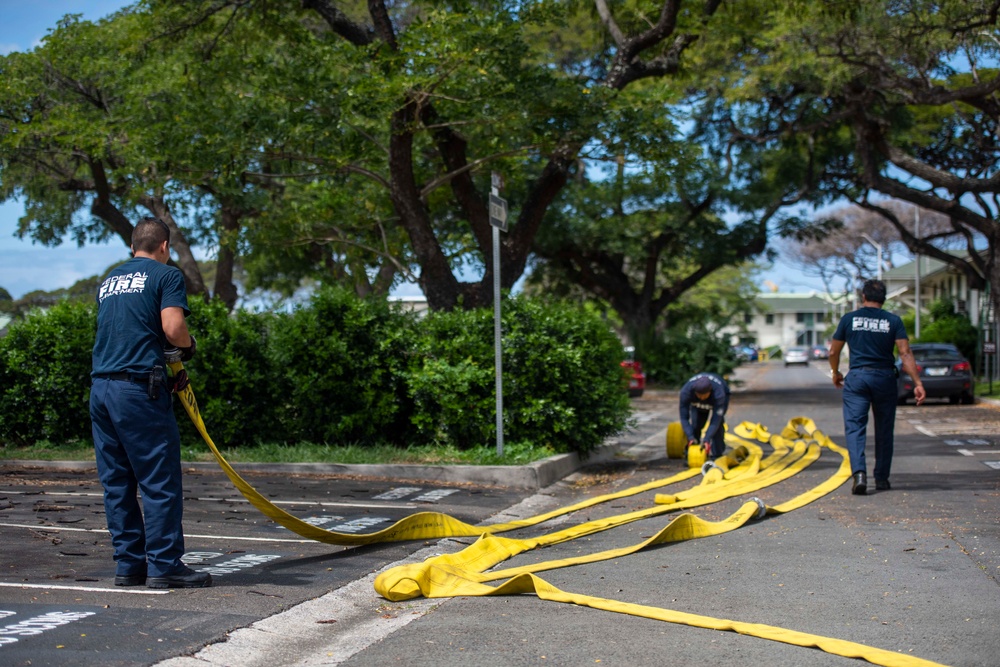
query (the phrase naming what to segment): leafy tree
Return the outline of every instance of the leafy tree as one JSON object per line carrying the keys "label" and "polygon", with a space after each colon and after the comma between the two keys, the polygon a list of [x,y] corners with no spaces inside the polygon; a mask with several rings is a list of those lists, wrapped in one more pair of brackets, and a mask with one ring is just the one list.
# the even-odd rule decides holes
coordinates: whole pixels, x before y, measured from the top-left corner
{"label": "leafy tree", "polygon": [[[337,171],[337,177],[314,175],[320,182],[362,195],[374,212],[360,219],[388,223],[405,233],[408,254],[401,254],[392,233],[386,242],[366,245],[393,259],[399,272],[412,264],[419,266],[418,280],[432,308],[474,307],[491,302],[493,274],[487,190],[492,169],[506,175],[513,220],[501,250],[501,277],[505,288],[513,285],[523,273],[536,236],[555,200],[593,151],[621,133],[630,108],[638,107],[655,82],[678,76],[683,59],[718,21],[731,20],[717,0],[698,3],[669,0],[650,8],[596,4],[596,18],[573,3],[412,3],[395,5],[376,0],[366,6],[317,0],[301,2],[205,1],[185,4],[151,1],[148,6],[176,30],[213,35],[220,44],[230,35],[218,27],[250,21],[271,32],[271,54],[323,72],[325,84],[284,98],[302,101],[296,136],[280,146],[269,145],[269,157],[291,160],[313,172],[320,166]],[[341,243],[362,247],[351,230],[362,225],[351,215],[331,236]],[[632,137],[652,139],[658,126],[641,116],[633,116]],[[295,223],[292,216],[268,220],[264,225]],[[288,265],[261,255],[262,266]],[[462,283],[465,273],[479,277]]]}
{"label": "leafy tree", "polygon": [[[990,283],[995,307],[1000,305],[1000,265],[997,261],[1000,151],[996,133],[1000,119],[1000,74],[995,65],[1000,54],[1000,3],[995,0],[948,0],[931,3],[899,3],[889,0],[868,2],[788,3],[767,16],[762,30],[742,32],[738,37],[753,48],[744,49],[744,64],[716,86],[716,97],[727,100],[730,116],[756,144],[795,136],[816,146],[827,166],[823,187],[830,197],[844,197],[885,217],[896,229],[908,248],[949,263],[965,274],[973,287]],[[931,239],[917,238],[903,219],[881,204],[877,194],[945,215],[967,246],[969,259],[944,252]]]}
{"label": "leafy tree", "polygon": [[[14,52],[0,59],[3,84],[0,88],[0,201],[16,197],[25,201],[26,215],[20,220],[18,233],[44,245],[58,246],[67,235],[81,246],[88,241],[103,241],[116,236],[129,248],[136,206],[162,216],[172,228],[172,244],[191,293],[205,292],[191,249],[150,176],[156,173],[155,164],[144,154],[143,141],[130,114],[130,105],[143,102],[130,82],[145,61],[140,45],[139,17],[125,10],[113,18],[90,24],[70,15],[60,22],[41,46],[29,53]],[[90,219],[76,215],[82,209],[90,211]]]}
{"label": "leafy tree", "polygon": [[930,323],[922,327],[920,337],[916,342],[926,343],[935,342],[950,343],[955,345],[967,359],[976,365],[978,342],[978,332],[966,314],[956,312],[953,300],[946,296],[931,303],[929,308],[930,312]]}
{"label": "leafy tree", "polygon": [[[882,246],[883,268],[890,268],[898,263],[896,258],[902,253],[909,254],[896,228],[882,213],[865,207],[848,204],[816,217],[812,226],[784,243],[785,253],[804,274],[819,277],[829,292],[850,292],[856,288],[859,277],[874,277],[878,272],[878,252],[862,234],[866,234]],[[946,249],[964,245],[964,240],[955,230],[947,216],[933,211],[921,211],[903,201],[891,200],[879,203],[879,208],[889,212],[904,224],[909,231],[939,249]]]}

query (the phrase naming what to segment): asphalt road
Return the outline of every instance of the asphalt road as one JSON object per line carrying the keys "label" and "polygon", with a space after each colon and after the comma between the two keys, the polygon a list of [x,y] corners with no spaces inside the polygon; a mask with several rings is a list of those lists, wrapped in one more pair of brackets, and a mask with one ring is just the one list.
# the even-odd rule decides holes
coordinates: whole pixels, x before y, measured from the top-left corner
{"label": "asphalt road", "polygon": [[[472,540],[448,540],[344,549],[301,540],[257,515],[218,474],[198,473],[187,476],[186,524],[188,556],[197,568],[213,568],[215,588],[166,593],[115,591],[99,486],[91,473],[6,470],[0,483],[0,661],[4,665],[268,665],[624,665],[848,665],[849,659],[771,641],[543,601],[531,596],[386,602],[370,587],[374,573],[394,563],[459,549]],[[720,536],[660,547],[621,559],[545,572],[541,576],[563,590],[734,620],[762,623],[858,642],[952,665],[996,665],[1000,652],[1000,413],[995,407],[932,404],[899,408],[891,492],[855,497],[846,485],[804,508]],[[588,467],[537,493],[470,485],[433,485],[322,476],[253,475],[252,484],[293,513],[335,530],[373,531],[411,512],[433,508],[473,523],[523,517],[676,473],[684,464],[663,457],[663,430],[676,413],[676,395],[649,392],[634,402],[639,423],[621,442],[629,454],[606,464]],[[844,441],[839,397],[823,364],[789,369],[770,362],[741,368],[728,422],[753,421],[777,430],[794,416],[809,416],[835,443]],[[633,544],[665,525],[669,514],[519,556],[509,566]],[[840,461],[824,458],[799,475],[757,494],[771,505],[794,496],[827,477]],[[651,492],[595,508],[512,536],[532,535],[653,504]],[[712,520],[728,516],[744,499],[731,499],[694,511]]]}

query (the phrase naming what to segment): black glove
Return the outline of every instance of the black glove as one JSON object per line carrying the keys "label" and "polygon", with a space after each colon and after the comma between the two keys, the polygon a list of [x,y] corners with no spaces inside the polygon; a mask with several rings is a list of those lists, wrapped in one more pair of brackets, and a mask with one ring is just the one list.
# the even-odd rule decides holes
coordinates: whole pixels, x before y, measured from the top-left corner
{"label": "black glove", "polygon": [[170,384],[172,393],[179,393],[189,386],[189,378],[186,370],[182,369],[179,373],[173,376]]}
{"label": "black glove", "polygon": [[196,340],[194,336],[190,334],[191,345],[188,347],[183,347],[179,348],[181,355],[181,361],[184,362],[190,361],[193,357],[195,353],[196,349]]}

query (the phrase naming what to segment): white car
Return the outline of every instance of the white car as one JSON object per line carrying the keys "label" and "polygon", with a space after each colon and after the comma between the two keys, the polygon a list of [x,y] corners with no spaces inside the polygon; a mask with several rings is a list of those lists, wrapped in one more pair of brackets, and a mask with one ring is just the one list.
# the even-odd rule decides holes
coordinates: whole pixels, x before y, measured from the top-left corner
{"label": "white car", "polygon": [[810,350],[806,347],[797,347],[788,348],[784,354],[784,362],[786,367],[793,364],[800,364],[808,366],[810,355]]}

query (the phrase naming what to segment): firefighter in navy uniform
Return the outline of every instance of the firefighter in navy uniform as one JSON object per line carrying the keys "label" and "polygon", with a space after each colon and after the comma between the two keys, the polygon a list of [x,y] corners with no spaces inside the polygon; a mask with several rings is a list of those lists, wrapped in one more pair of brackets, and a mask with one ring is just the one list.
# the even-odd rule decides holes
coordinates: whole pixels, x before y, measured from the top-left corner
{"label": "firefighter in navy uniform", "polygon": [[[730,393],[729,386],[720,375],[705,372],[697,374],[688,380],[682,388],[680,394],[680,422],[690,446],[703,443],[706,459],[712,460],[723,455],[725,448],[725,415],[729,405]],[[709,428],[701,435],[706,423]]]}
{"label": "firefighter in navy uniform", "polygon": [[[843,390],[843,414],[845,426],[845,438],[852,470],[852,494],[865,495],[867,491],[867,469],[865,449],[869,410],[873,414],[875,435],[875,464],[873,470],[877,491],[891,490],[889,478],[893,453],[895,419],[897,400],[897,374],[893,349],[898,348],[902,370],[911,376],[915,384],[914,393],[917,405],[922,404],[926,395],[909,343],[904,324],[899,317],[882,309],[886,296],[886,287],[881,280],[867,280],[862,287],[862,307],[842,317],[834,334],[829,356],[833,385]],[[846,378],[839,370],[841,353],[845,345],[850,349],[849,372]]]}
{"label": "firefighter in navy uniform", "polygon": [[90,411],[98,474],[104,490],[105,512],[117,566],[114,583],[118,586],[142,586],[153,588],[190,588],[211,586],[211,575],[193,571],[181,561],[185,549],[182,528],[182,491],[179,431],[172,408],[171,390],[178,391],[187,385],[184,371],[171,384],[166,375],[165,348],[179,348],[182,362],[192,358],[196,346],[184,319],[189,313],[183,277],[178,268],[168,266],[170,230],[163,221],[149,216],[136,223],[132,237],[133,258],[113,270],[101,285],[98,294],[97,334],[93,351]]}

